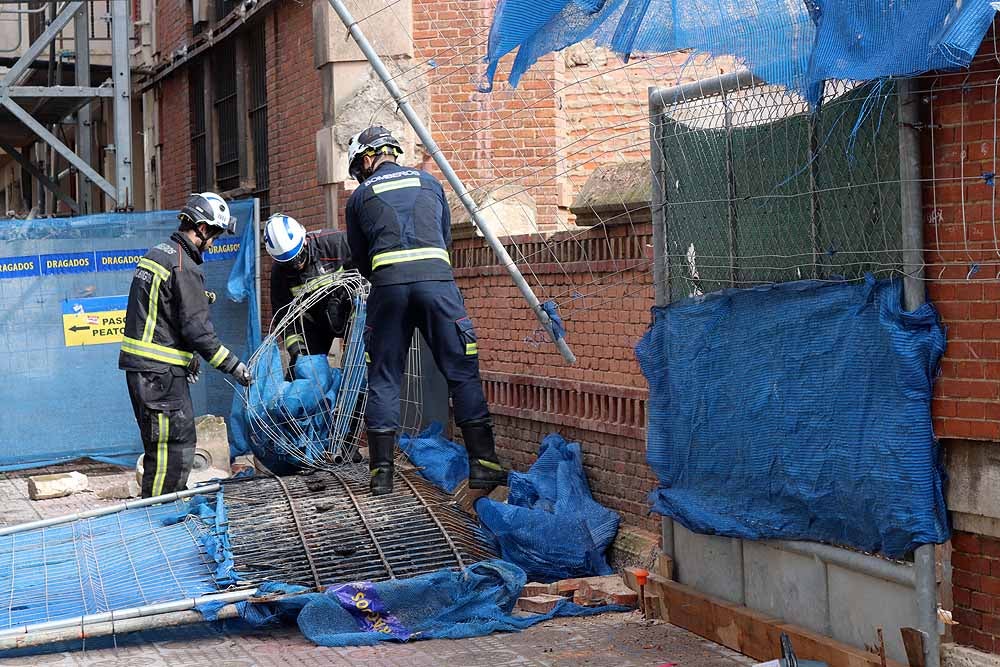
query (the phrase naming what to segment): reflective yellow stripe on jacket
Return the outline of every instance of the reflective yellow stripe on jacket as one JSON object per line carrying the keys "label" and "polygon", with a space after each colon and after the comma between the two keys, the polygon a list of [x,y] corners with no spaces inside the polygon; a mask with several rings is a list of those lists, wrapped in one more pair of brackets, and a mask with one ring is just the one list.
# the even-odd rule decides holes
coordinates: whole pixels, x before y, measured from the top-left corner
{"label": "reflective yellow stripe on jacket", "polygon": [[123,337],[121,348],[124,352],[148,359],[172,365],[188,366],[194,354],[153,343],[128,337]]}
{"label": "reflective yellow stripe on jacket", "polygon": [[439,248],[428,247],[426,248],[420,248],[385,252],[377,254],[372,258],[372,271],[380,267],[395,264],[430,259],[440,259],[446,262],[450,265],[450,258],[448,253],[445,249]]}

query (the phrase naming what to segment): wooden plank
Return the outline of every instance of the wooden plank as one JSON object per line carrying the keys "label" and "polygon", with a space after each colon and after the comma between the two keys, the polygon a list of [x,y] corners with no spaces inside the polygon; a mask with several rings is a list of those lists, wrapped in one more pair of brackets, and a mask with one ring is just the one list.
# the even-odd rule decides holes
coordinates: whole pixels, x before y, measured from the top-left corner
{"label": "wooden plank", "polygon": [[[653,593],[660,597],[663,619],[707,639],[760,661],[772,660],[780,656],[779,636],[783,632],[789,636],[797,656],[801,659],[823,661],[830,667],[880,667],[880,657],[802,628],[744,607],[702,593],[654,574],[650,574],[646,586],[647,594]],[[904,667],[898,663],[888,662],[889,667]]]}
{"label": "wooden plank", "polygon": [[909,627],[900,629],[904,646],[908,661],[910,667],[925,667],[924,648],[924,635],[920,630]]}

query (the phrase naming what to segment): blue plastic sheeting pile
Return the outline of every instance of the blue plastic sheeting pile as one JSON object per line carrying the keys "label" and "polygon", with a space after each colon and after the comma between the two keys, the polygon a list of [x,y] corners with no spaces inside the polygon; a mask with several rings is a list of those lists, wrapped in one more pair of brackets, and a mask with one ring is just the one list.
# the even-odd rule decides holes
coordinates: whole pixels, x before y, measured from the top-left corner
{"label": "blue plastic sheeting pile", "polygon": [[820,98],[824,79],[860,81],[968,66],[996,14],[989,0],[958,2],[954,0],[816,0],[749,0],[745,2],[722,2],[718,0],[500,0],[496,8],[489,36],[487,80],[484,90],[489,90],[501,57],[517,49],[509,80],[515,87],[521,75],[542,56],[588,38],[620,54],[668,52],[683,49],[715,55],[731,55],[743,61],[761,79],[799,91],[814,105]]}
{"label": "blue plastic sheeting pile", "polygon": [[445,438],[443,434],[443,425],[435,421],[416,437],[402,434],[400,440],[399,447],[416,467],[421,476],[448,493],[454,493],[463,480],[467,479],[469,474],[469,462],[465,448]]}
{"label": "blue plastic sheeting pile", "polygon": [[[118,370],[118,356],[128,292],[137,260],[153,245],[165,241],[178,226],[177,211],[101,214],[70,218],[22,221],[0,219],[0,319],[0,368],[4,369],[4,381],[0,387],[0,404],[4,405],[4,417],[0,426],[0,470],[27,468],[74,460],[84,456],[133,467],[142,447],[122,371]],[[247,307],[221,298],[211,308],[212,319],[219,337],[229,349],[246,359]],[[223,373],[208,372],[191,389],[195,413],[229,417],[233,393]],[[248,245],[233,237],[221,237],[205,256],[204,271],[208,289],[221,293],[238,253]],[[252,229],[253,203],[237,200],[230,205],[241,229]],[[40,427],[38,415],[59,415]]]}
{"label": "blue plastic sheeting pile", "polygon": [[579,443],[569,443],[557,434],[550,434],[541,443],[538,459],[526,473],[511,472],[509,476],[509,492],[506,505],[485,497],[475,504],[480,521],[497,537],[503,558],[522,567],[532,581],[547,582],[574,577],[612,574],[604,554],[614,539],[620,519],[618,515],[593,499],[583,468],[581,449]]}
{"label": "blue plastic sheeting pile", "polygon": [[[527,579],[524,572],[514,565],[501,561],[484,561],[460,571],[444,570],[413,578],[376,583],[359,582],[334,586],[321,593],[305,593],[270,603],[240,603],[239,608],[244,619],[256,625],[295,619],[304,636],[317,644],[325,646],[349,646],[372,645],[382,641],[407,641],[420,639],[476,637],[499,631],[518,631],[557,616],[586,616],[611,611],[626,611],[626,607],[608,606],[591,608],[576,605],[567,599],[560,602],[549,613],[524,617],[512,616],[513,608]],[[260,589],[261,595],[304,593],[305,588],[280,584],[265,584]],[[210,610],[206,618],[213,618]]]}
{"label": "blue plastic sheeting pile", "polygon": [[212,519],[203,532],[178,520],[188,515],[187,502],[177,502],[127,510],[116,513],[49,527],[0,536],[0,594],[6,602],[0,609],[0,629],[195,597],[216,592],[231,581],[217,578],[219,572],[204,560],[202,537],[218,540],[225,535],[225,526]]}
{"label": "blue plastic sheeting pile", "polygon": [[[341,385],[341,370],[330,368],[326,355],[309,355],[300,357],[295,364],[295,380],[286,381],[278,348],[273,345],[263,349],[254,370],[254,382],[248,392],[248,411],[259,416],[266,415],[266,423],[278,432],[262,429],[263,418],[253,420],[250,425],[250,445],[254,453],[273,473],[282,474],[298,469],[301,465],[288,451],[293,450],[308,461],[321,460],[325,452],[324,444],[329,442],[332,417]],[[281,444],[281,448],[273,446],[276,441]]]}
{"label": "blue plastic sheeting pile", "polygon": [[944,542],[949,536],[942,486],[942,472],[930,414],[932,385],[946,341],[935,309],[928,303],[910,313],[902,310],[900,281],[876,281],[871,277],[860,283],[793,282],[741,290],[725,290],[654,309],[654,322],[635,350],[649,387],[648,461],[661,483],[651,497],[655,511],[673,517],[692,531],[758,540],[775,538],[820,541],[901,557],[922,544]]}

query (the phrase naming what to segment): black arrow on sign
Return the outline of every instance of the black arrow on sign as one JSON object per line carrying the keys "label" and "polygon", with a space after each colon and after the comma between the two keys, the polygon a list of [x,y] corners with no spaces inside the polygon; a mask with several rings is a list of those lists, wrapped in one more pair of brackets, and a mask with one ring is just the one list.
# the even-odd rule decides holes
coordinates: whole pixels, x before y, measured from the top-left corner
{"label": "black arrow on sign", "polygon": [[84,326],[74,325],[69,328],[70,331],[75,331],[90,330],[91,326]]}

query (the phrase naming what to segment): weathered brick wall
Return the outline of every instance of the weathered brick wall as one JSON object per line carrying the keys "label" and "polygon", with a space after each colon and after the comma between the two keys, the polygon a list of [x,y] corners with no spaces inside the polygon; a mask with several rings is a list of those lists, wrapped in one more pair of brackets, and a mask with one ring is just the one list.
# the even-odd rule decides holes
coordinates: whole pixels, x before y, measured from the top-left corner
{"label": "weathered brick wall", "polygon": [[[315,134],[322,125],[322,93],[319,76],[313,61],[314,32],[312,27],[313,15],[310,3],[280,3],[267,19],[266,38],[268,61],[267,83],[268,105],[268,143],[270,159],[270,200],[272,213],[281,212],[292,216],[309,229],[321,229],[325,224],[324,204],[317,178]],[[270,321],[270,279],[271,261],[266,252],[262,252],[262,307],[265,327]]]}
{"label": "weathered brick wall", "polygon": [[[993,199],[996,193],[985,174],[993,173],[997,109],[992,35],[987,35],[981,52],[968,72],[924,78],[920,86],[925,119],[931,127],[923,133],[925,248],[929,294],[948,329],[948,343],[934,390],[932,410],[935,432],[950,452],[960,439],[1000,453],[1000,323],[997,305],[1000,301]],[[952,629],[956,642],[1000,654],[1000,539],[956,530],[952,540],[952,592],[956,625]],[[961,484],[979,488],[979,480],[989,478],[988,471],[964,468],[951,471],[951,485]],[[981,508],[996,507],[995,499],[981,498]],[[985,465],[994,455],[985,457],[974,465]],[[997,520],[996,509],[984,525]]]}
{"label": "weathered brick wall", "polygon": [[955,640],[959,643],[972,646],[988,652],[1000,653],[1000,540],[965,532],[956,532],[952,537],[953,554],[952,592],[955,606],[954,619],[959,624],[952,628]]}
{"label": "weathered brick wall", "polygon": [[[324,207],[321,192],[317,182],[315,132],[322,124],[322,104],[319,77],[313,63],[312,9],[309,3],[276,3],[268,15],[264,17],[267,58],[268,134],[271,211],[288,213],[313,230],[324,226]],[[162,161],[160,172],[162,205],[166,208],[178,208],[194,187],[189,118],[188,76],[186,68],[180,68],[160,84]],[[190,4],[157,3],[162,58],[171,52],[167,44],[190,40]],[[265,322],[270,322],[269,285],[270,259],[264,252],[262,272],[262,297]],[[215,48],[234,48],[232,39]],[[177,9],[187,6],[187,15]]]}
{"label": "weathered brick wall", "polygon": [[166,209],[174,209],[179,208],[194,188],[194,173],[190,135],[190,108],[187,69],[180,72],[162,82],[158,90],[160,109],[160,142],[161,146],[159,172],[161,205]]}
{"label": "weathered brick wall", "polygon": [[155,2],[157,42],[157,55],[160,60],[169,62],[178,48],[191,42],[192,32],[192,16],[191,3],[184,1]]}
{"label": "weathered brick wall", "polygon": [[[990,59],[977,61],[969,72],[925,79],[922,86],[931,98],[931,117],[926,118],[935,124],[923,141],[924,163],[925,242],[929,297],[933,300],[948,328],[948,345],[942,364],[942,374],[935,386],[933,410],[937,437],[1000,441],[1000,338],[998,307],[1000,300],[993,203],[995,189],[981,176],[994,170],[994,123],[998,111],[994,90],[995,78],[992,39],[988,34],[982,50]],[[965,181],[956,180],[961,174],[963,157]]]}
{"label": "weathered brick wall", "polygon": [[646,497],[656,483],[645,461],[645,415],[647,391],[632,349],[647,327],[653,299],[649,262],[651,235],[648,207],[632,212],[633,222],[553,235],[544,243],[531,236],[507,240],[511,251],[515,242],[522,253],[538,256],[526,276],[538,293],[556,299],[568,330],[567,340],[577,357],[576,365],[567,365],[540,329],[536,319],[484,241],[477,237],[456,240],[453,255],[456,276],[477,329],[481,367],[487,399],[495,418],[500,455],[524,471],[534,459],[543,436],[554,431],[581,444],[594,498],[621,513],[626,523],[657,531],[658,520],[648,517]]}

